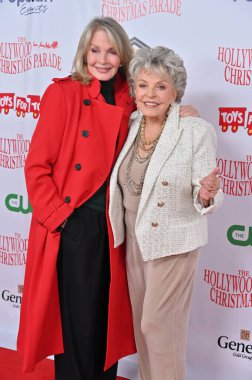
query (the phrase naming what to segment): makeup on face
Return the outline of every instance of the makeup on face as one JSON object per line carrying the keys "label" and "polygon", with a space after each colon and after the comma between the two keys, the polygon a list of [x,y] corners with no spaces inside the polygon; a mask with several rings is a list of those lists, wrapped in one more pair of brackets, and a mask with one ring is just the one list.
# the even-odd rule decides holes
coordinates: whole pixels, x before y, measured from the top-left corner
{"label": "makeup on face", "polygon": [[87,66],[88,70],[93,76],[99,80],[103,81],[107,81],[114,77],[118,70],[121,60],[116,51],[115,48],[110,41],[107,34],[105,30],[97,30],[94,34],[92,38],[89,50],[87,54]]}

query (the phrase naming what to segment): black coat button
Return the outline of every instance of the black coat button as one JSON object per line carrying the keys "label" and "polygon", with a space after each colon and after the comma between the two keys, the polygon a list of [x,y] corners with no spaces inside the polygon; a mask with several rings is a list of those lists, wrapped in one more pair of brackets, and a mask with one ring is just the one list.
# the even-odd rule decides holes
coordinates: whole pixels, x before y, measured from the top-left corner
{"label": "black coat button", "polygon": [[76,164],[75,165],[75,170],[80,171],[81,169],[81,165],[82,164],[78,163]]}
{"label": "black coat button", "polygon": [[83,103],[85,104],[83,105],[89,106],[91,104],[91,100],[89,99],[84,99]]}
{"label": "black coat button", "polygon": [[64,200],[65,203],[70,203],[71,201],[71,197],[70,196],[66,196]]}
{"label": "black coat button", "polygon": [[82,136],[86,138],[87,137],[89,136],[89,131],[87,130],[83,130],[82,132]]}

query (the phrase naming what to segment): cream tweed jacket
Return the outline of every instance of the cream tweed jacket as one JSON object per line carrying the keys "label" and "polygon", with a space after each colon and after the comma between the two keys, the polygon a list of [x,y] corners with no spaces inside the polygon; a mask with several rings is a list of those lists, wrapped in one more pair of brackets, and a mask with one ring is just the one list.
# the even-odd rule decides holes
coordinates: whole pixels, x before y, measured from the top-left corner
{"label": "cream tweed jacket", "polygon": [[[146,173],[136,219],[135,230],[136,236],[144,261],[151,260],[171,255],[184,253],[195,249],[206,244],[208,239],[207,224],[207,214],[212,212],[220,206],[223,196],[221,189],[216,195],[214,201],[209,207],[204,208],[197,199],[200,186],[199,180],[209,174],[216,166],[216,134],[213,126],[201,118],[193,117],[179,118],[179,105],[174,103],[171,109],[161,136],[149,163]],[[124,209],[121,189],[118,183],[118,170],[123,160],[135,139],[140,126],[142,115],[138,110],[131,115],[130,126],[128,137],[115,165],[110,180],[109,214],[114,238],[114,246],[116,247],[123,243],[125,236]]]}

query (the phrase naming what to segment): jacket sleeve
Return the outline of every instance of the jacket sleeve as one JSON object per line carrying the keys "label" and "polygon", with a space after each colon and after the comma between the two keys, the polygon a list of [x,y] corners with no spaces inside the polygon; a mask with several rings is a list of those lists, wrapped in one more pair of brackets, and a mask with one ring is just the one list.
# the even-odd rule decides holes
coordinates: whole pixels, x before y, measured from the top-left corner
{"label": "jacket sleeve", "polygon": [[25,165],[25,175],[28,194],[37,221],[45,227],[51,232],[55,231],[56,229],[73,211],[68,204],[61,199],[58,193],[57,188],[53,180],[52,176],[54,168],[61,146],[66,122],[67,114],[63,91],[58,84],[54,83],[49,86],[42,97],[40,117],[34,132]]}
{"label": "jacket sleeve", "polygon": [[223,198],[223,194],[221,189],[218,191],[213,200],[208,207],[205,207],[200,203],[198,195],[201,186],[199,182],[201,179],[211,173],[211,172],[216,166],[216,156],[217,140],[216,133],[213,126],[202,119],[197,119],[198,121],[193,130],[193,155],[192,176],[193,196],[194,202],[194,206],[198,212],[202,215],[206,214],[211,213],[217,209],[221,205]]}

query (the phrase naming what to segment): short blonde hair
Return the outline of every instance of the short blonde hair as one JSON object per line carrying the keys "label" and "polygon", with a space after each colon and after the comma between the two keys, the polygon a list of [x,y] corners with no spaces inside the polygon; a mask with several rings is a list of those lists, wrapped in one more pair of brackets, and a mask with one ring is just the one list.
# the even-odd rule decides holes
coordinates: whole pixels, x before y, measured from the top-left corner
{"label": "short blonde hair", "polygon": [[108,37],[116,52],[120,58],[121,62],[121,67],[119,67],[119,70],[127,80],[128,76],[128,71],[129,63],[133,55],[133,50],[129,38],[127,34],[118,22],[113,19],[109,17],[98,17],[91,20],[84,30],[80,38],[76,54],[73,62],[72,71],[72,75],[73,79],[78,80],[85,84],[90,84],[91,78],[87,70],[87,54],[90,47],[91,43],[94,33],[98,30],[104,30],[107,34]]}
{"label": "short blonde hair", "polygon": [[185,67],[182,59],[172,50],[166,47],[158,46],[153,48],[147,47],[140,48],[136,51],[135,55],[130,64],[129,71],[130,78],[129,80],[131,93],[134,97],[134,84],[138,73],[142,70],[152,71],[153,70],[161,74],[168,74],[171,78],[175,89],[177,93],[176,102],[180,103],[185,91],[186,86],[187,82],[187,75]]}

